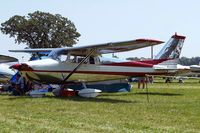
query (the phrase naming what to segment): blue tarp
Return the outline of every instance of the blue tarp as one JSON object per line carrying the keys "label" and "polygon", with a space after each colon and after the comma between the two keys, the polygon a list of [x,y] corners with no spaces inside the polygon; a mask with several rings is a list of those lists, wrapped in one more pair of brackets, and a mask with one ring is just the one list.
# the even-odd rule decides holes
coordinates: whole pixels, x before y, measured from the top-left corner
{"label": "blue tarp", "polygon": [[10,82],[14,82],[13,83],[17,82],[16,77],[18,76],[16,75],[20,73],[18,71],[16,74],[11,77]]}

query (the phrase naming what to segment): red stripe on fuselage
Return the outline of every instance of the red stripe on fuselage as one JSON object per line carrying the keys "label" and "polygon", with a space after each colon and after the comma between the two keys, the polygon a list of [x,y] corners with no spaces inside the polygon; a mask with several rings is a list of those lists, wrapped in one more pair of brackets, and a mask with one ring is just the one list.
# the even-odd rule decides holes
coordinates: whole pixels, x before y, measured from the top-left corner
{"label": "red stripe on fuselage", "polygon": [[102,65],[113,66],[119,66],[132,67],[148,67],[149,68],[154,66],[151,64],[149,64],[137,61],[131,61],[129,62],[124,62],[116,63],[104,64]]}
{"label": "red stripe on fuselage", "polygon": [[136,61],[123,62],[115,63],[105,64],[103,65],[112,66],[119,66],[134,67],[149,67],[147,68],[152,67],[154,66],[152,65],[155,65],[167,60],[172,60],[170,59],[158,59],[156,60],[150,60]]}
{"label": "red stripe on fuselage", "polygon": [[172,59],[156,59],[152,60],[149,60],[137,61],[140,62],[149,64],[156,65],[165,61],[170,60],[174,60]]}

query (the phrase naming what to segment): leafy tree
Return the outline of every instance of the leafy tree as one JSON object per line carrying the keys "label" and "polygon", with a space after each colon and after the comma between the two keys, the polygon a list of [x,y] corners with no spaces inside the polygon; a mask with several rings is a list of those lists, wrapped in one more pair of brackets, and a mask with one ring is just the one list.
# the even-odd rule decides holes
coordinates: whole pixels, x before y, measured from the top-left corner
{"label": "leafy tree", "polygon": [[1,24],[1,28],[2,33],[11,35],[9,36],[11,37],[15,37],[15,43],[25,43],[31,48],[53,48],[67,46],[71,47],[72,46],[77,42],[80,35],[72,22],[66,18],[58,14],[52,15],[53,14],[37,11],[33,13],[29,13],[27,17],[23,16],[15,15],[5,22]]}

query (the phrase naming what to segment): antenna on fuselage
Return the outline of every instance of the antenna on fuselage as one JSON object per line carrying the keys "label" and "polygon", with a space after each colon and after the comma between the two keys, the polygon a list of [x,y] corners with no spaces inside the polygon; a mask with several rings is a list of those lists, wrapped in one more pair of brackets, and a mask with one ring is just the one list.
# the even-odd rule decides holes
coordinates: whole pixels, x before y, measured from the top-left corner
{"label": "antenna on fuselage", "polygon": [[153,59],[153,44],[151,47],[151,59]]}

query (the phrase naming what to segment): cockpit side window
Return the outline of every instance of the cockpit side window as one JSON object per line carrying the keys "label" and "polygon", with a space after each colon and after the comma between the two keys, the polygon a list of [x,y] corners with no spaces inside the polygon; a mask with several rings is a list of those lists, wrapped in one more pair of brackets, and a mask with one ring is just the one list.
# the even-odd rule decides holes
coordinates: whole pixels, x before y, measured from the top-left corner
{"label": "cockpit side window", "polygon": [[[50,58],[64,62],[65,61],[73,63],[80,63],[85,57],[86,56],[71,55],[64,50],[62,49],[59,49],[51,51],[48,57]],[[84,64],[99,64],[100,62],[100,60],[98,56],[91,56],[86,60],[85,60]]]}
{"label": "cockpit side window", "polygon": [[67,55],[60,55],[60,61],[64,62],[67,61]]}

